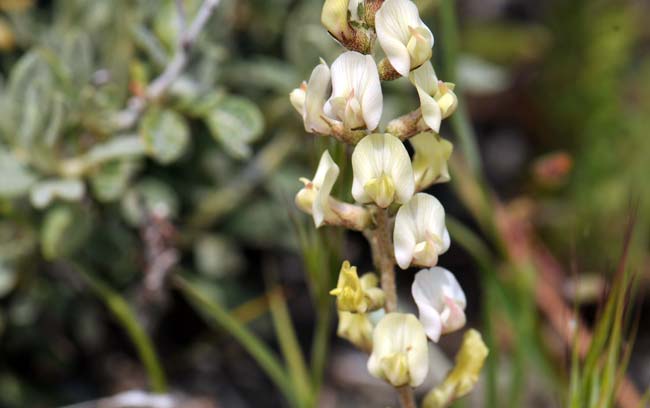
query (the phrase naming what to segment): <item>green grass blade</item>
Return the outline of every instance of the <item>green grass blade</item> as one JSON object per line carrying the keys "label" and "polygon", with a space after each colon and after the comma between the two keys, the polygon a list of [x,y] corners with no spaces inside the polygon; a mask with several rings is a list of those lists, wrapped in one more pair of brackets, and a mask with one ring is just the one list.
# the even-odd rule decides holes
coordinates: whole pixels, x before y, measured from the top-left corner
{"label": "green grass blade", "polygon": [[224,307],[209,297],[188,280],[176,274],[173,278],[174,284],[181,292],[204,316],[210,318],[210,323],[214,323],[234,337],[241,345],[255,360],[292,405],[297,406],[293,386],[283,366],[271,350],[246,327],[230,315]]}

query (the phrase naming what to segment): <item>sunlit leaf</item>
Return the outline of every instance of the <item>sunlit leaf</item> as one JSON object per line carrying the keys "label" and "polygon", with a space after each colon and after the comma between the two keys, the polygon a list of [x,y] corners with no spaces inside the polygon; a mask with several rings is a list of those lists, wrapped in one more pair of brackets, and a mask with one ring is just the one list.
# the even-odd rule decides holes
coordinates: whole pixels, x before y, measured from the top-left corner
{"label": "sunlit leaf", "polygon": [[127,192],[121,203],[122,213],[126,220],[132,225],[137,226],[146,221],[147,214],[153,213],[161,217],[167,217],[172,218],[177,215],[179,205],[178,198],[173,190],[166,184],[159,180],[150,178],[141,181]]}
{"label": "sunlit leaf", "polygon": [[139,131],[146,148],[147,153],[159,162],[163,164],[168,164],[178,159],[185,151],[189,143],[189,130],[184,118],[173,111],[168,110],[150,109],[142,120]]}
{"label": "sunlit leaf", "polygon": [[18,197],[27,193],[32,185],[36,180],[36,176],[21,163],[10,152],[3,150],[0,145],[0,197],[7,197],[9,198]]}
{"label": "sunlit leaf", "polygon": [[264,120],[262,114],[257,106],[247,99],[234,96],[230,96],[225,98],[206,113],[204,118],[214,138],[221,143],[228,152],[232,155],[239,158],[245,158],[251,156],[251,149],[249,144],[257,139],[262,133],[264,125]]}
{"label": "sunlit leaf", "polygon": [[91,229],[91,220],[89,214],[79,207],[67,206],[57,206],[47,212],[41,230],[41,250],[44,257],[50,260],[58,259],[69,255],[82,247]]}
{"label": "sunlit leaf", "polygon": [[244,259],[239,249],[235,243],[226,237],[217,235],[204,235],[197,240],[194,246],[194,257],[197,268],[200,272],[209,277],[220,278],[231,276],[239,272],[244,263]]}
{"label": "sunlit leaf", "polygon": [[139,167],[138,162],[133,160],[115,160],[104,164],[97,169],[91,176],[89,180],[94,195],[99,201],[108,202],[116,200],[122,196],[128,187],[129,181]]}
{"label": "sunlit leaf", "polygon": [[37,208],[42,209],[50,205],[54,200],[59,199],[66,201],[78,201],[82,199],[85,193],[85,185],[81,180],[75,179],[61,179],[59,180],[50,180],[39,182],[33,185],[30,191],[30,199],[33,206]]}

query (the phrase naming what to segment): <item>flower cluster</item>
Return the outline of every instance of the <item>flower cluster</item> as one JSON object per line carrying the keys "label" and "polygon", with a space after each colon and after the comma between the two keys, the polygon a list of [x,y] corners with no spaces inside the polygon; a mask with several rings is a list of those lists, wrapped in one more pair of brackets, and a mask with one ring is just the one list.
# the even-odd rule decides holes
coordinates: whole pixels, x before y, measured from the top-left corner
{"label": "flower cluster", "polygon": [[[447,163],[454,147],[439,135],[441,122],[453,113],[457,105],[453,84],[439,81],[430,61],[435,38],[421,19],[416,5],[410,0],[325,0],[321,21],[332,36],[347,49],[330,66],[323,60],[314,68],[309,79],[291,93],[290,100],[302,118],[306,132],[332,137],[354,147],[351,157],[353,176],[351,193],[356,203],[346,203],[330,195],[341,171],[327,150],[323,153],[313,180],[301,179],[305,186],[296,195],[296,206],[313,216],[316,227],[331,225],[364,232],[371,242],[375,264],[383,277],[393,275],[395,263],[401,268],[420,267],[412,286],[412,295],[419,310],[419,319],[411,314],[397,312],[395,302],[390,302],[394,288],[378,287],[378,277],[370,273],[359,277],[355,268],[346,261],[342,266],[337,287],[330,292],[336,297],[339,314],[338,334],[369,353],[368,368],[371,374],[397,387],[421,385],[428,372],[428,339],[436,343],[441,335],[460,329],[465,325],[465,296],[453,273],[437,266],[439,257],[450,247],[450,237],[445,224],[445,210],[437,198],[423,191],[435,184],[450,181]],[[402,77],[408,78],[418,95],[420,107],[401,117],[389,121],[384,131],[378,131],[383,109],[382,81],[390,81]],[[368,313],[383,307],[386,313],[374,328]],[[372,57],[377,42],[386,57],[378,61]],[[408,140],[415,152],[411,158],[405,144]]]}

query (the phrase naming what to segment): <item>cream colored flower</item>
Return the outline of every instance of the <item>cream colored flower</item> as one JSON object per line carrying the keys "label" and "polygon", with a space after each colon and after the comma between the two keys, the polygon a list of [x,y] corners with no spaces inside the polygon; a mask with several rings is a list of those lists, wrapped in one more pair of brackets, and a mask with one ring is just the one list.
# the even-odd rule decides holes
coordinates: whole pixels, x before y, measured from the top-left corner
{"label": "cream colored flower", "polygon": [[416,187],[416,190],[420,191],[436,183],[443,183],[449,181],[450,177],[448,169],[448,161],[450,158],[453,150],[453,146],[450,142],[431,132],[425,132],[408,139],[413,147],[415,152],[412,163]]}
{"label": "cream colored flower", "polygon": [[337,287],[329,292],[330,294],[337,297],[337,307],[339,311],[358,313],[365,313],[369,311],[373,311],[383,307],[385,299],[384,292],[378,286],[378,279],[376,275],[372,273],[366,273],[359,279],[356,266],[351,266],[348,261],[344,261],[340,270]]}
{"label": "cream colored flower", "polygon": [[445,214],[444,208],[436,198],[428,194],[417,192],[409,202],[401,207],[397,212],[393,237],[395,257],[397,263],[402,269],[406,269],[411,265],[431,267],[437,264],[438,256],[447,251],[450,245],[450,237],[444,222]]}
{"label": "cream colored flower", "polygon": [[440,408],[449,406],[453,401],[470,393],[478,381],[480,372],[489,353],[489,351],[482,339],[481,335],[475,330],[471,329],[466,332],[463,338],[463,342],[459,351],[456,356],[456,363],[453,369],[448,374],[443,383],[427,394],[423,402],[423,408]]}
{"label": "cream colored flower", "polygon": [[342,311],[338,311],[339,321],[337,331],[338,336],[349,341],[357,347],[362,350],[370,352],[372,349],[372,338],[373,326],[367,314],[363,313],[354,313]]}
{"label": "cream colored flower", "polygon": [[319,227],[323,225],[326,219],[330,219],[334,216],[330,207],[330,194],[334,184],[339,174],[339,167],[333,160],[327,150],[322,155],[315,175],[313,180],[301,179],[305,186],[296,196],[296,204],[302,210],[313,215],[315,226]]}
{"label": "cream colored flower", "polygon": [[454,84],[442,82],[438,80],[431,62],[428,61],[417,69],[412,72],[409,77],[411,81],[416,87],[420,100],[423,120],[434,132],[439,133],[442,120],[448,117],[456,110],[458,103],[457,98],[453,91]]}
{"label": "cream colored flower", "polygon": [[384,380],[396,387],[408,385],[415,387],[421,385],[428,372],[428,350],[427,339],[422,325],[413,314],[389,313],[382,318],[376,327],[373,334],[373,349],[367,364],[369,372],[374,376]]}
{"label": "cream colored flower", "polygon": [[375,21],[377,36],[380,44],[393,68],[403,76],[408,76],[410,71],[418,67],[431,58],[434,41],[432,33],[420,18],[417,7],[411,0],[386,0],[376,14]]}
{"label": "cream colored flower", "polygon": [[348,23],[348,14],[350,3],[355,3],[355,1],[350,2],[350,0],[325,0],[321,15],[321,21],[322,23],[331,35],[338,39],[350,36],[351,30]]}
{"label": "cream colored flower", "polygon": [[371,56],[352,51],[347,51],[337,58],[332,65],[331,75],[332,79],[332,95],[325,105],[325,112],[329,118],[341,121],[346,129],[366,128],[372,131],[378,126],[383,108],[383,97],[377,67]]}
{"label": "cream colored flower", "polygon": [[465,294],[452,273],[442,267],[435,267],[428,269],[423,269],[416,274],[412,287],[412,295],[418,307],[420,320],[423,325],[427,335],[432,341],[437,342],[441,335],[458,330],[464,326],[466,321],[464,310],[466,306]]}
{"label": "cream colored flower", "polygon": [[372,134],[363,138],[357,145],[352,155],[353,178],[352,195],[359,203],[368,203],[373,202],[383,208],[388,207],[392,202],[405,203],[412,197],[415,187],[413,172],[409,155],[401,141],[397,138],[389,134]]}
{"label": "cream colored flower", "polygon": [[309,82],[303,82],[300,87],[294,90],[290,94],[290,100],[293,106],[303,118],[305,130],[310,133],[314,132],[326,135],[330,133],[330,126],[324,118],[323,108],[330,92],[330,70],[326,63],[321,60],[321,63],[315,67],[310,76]]}

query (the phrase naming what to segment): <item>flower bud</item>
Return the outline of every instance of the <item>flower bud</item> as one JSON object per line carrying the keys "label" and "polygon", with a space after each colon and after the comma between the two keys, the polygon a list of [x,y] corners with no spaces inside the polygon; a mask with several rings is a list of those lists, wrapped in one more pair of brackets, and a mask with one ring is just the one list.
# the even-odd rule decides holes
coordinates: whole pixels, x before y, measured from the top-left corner
{"label": "flower bud", "polygon": [[373,326],[367,314],[363,313],[354,313],[343,311],[338,311],[339,321],[337,331],[338,336],[349,341],[361,350],[369,352],[372,350],[372,338]]}
{"label": "flower bud", "polygon": [[364,10],[362,0],[326,0],[323,7],[321,17],[321,21],[328,31],[341,45],[350,50],[366,54],[371,53],[372,43],[370,34],[359,24],[361,21],[360,10]]}
{"label": "flower bud", "polygon": [[321,22],[332,36],[340,40],[340,39],[352,36],[352,30],[348,23],[348,13],[350,0],[325,0],[321,15]]}
{"label": "flower bud", "polygon": [[410,0],[386,0],[376,14],[375,23],[377,38],[389,61],[393,68],[402,76],[408,76],[410,71],[420,66],[431,58],[434,39],[432,33],[420,18],[417,6]]}
{"label": "flower bud", "polygon": [[402,269],[406,269],[411,265],[425,266],[430,267],[437,264],[438,256],[447,251],[450,245],[450,238],[444,222],[445,212],[439,201],[431,195],[423,193],[416,193],[410,201],[399,209],[396,216],[393,236],[395,257],[397,263]]}
{"label": "flower bud", "polygon": [[408,153],[400,140],[389,134],[371,134],[362,139],[357,145],[352,155],[353,178],[352,195],[359,203],[368,203],[373,202],[380,207],[385,208],[395,201],[399,203],[405,203],[412,197],[415,187],[412,167]]}
{"label": "flower bud", "polygon": [[450,142],[431,132],[425,132],[408,139],[415,151],[412,162],[416,188],[417,192],[423,190],[433,184],[448,182],[450,179],[448,168],[448,161],[450,158],[453,150],[453,146]]}
{"label": "flower bud", "polygon": [[432,341],[437,342],[442,334],[446,334],[457,330],[463,327],[466,321],[464,310],[466,306],[466,300],[464,292],[451,272],[441,267],[436,267],[429,269],[423,269],[416,274],[412,287],[412,295],[418,307],[420,320],[423,325],[427,335]]}
{"label": "flower bud", "polygon": [[481,335],[475,330],[471,329],[466,332],[463,338],[463,342],[459,351],[456,356],[456,363],[453,369],[449,373],[443,383],[427,394],[423,403],[423,408],[440,408],[449,406],[453,401],[466,395],[473,389],[478,380],[481,369],[489,353],[489,351],[482,339]]}
{"label": "flower bud", "polygon": [[396,387],[408,385],[415,387],[420,385],[424,380],[428,372],[428,348],[426,335],[420,322],[412,314],[390,313],[382,318],[376,327],[373,334],[373,349],[367,364],[369,372],[376,377],[384,380]]}
{"label": "flower bud", "polygon": [[353,266],[346,260],[342,265],[339,275],[337,287],[329,292],[330,294],[337,297],[337,307],[339,311],[355,313],[364,313],[382,308],[385,300],[384,292],[378,288],[378,280],[375,274],[369,273],[366,274],[360,279],[357,274],[357,268]]}

